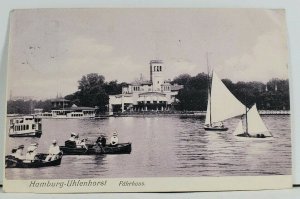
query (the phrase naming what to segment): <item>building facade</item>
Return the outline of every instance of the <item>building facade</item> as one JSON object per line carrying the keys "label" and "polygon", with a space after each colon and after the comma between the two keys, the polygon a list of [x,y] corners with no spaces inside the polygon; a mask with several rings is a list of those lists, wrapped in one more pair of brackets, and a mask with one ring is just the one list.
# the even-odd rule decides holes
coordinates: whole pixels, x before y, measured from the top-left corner
{"label": "building facade", "polygon": [[171,84],[169,80],[167,81],[164,80],[164,72],[165,68],[162,60],[150,60],[150,80],[145,80],[141,79],[138,81],[133,82],[127,86],[122,88],[122,93],[117,95],[109,95],[109,113],[112,114],[115,112],[126,112],[139,111],[160,111],[169,110],[175,105],[177,101],[176,96],[179,90],[184,86],[176,84]]}
{"label": "building facade", "polygon": [[34,111],[36,116],[42,118],[58,118],[56,119],[65,118],[95,118],[96,111],[97,107],[84,107],[76,106],[75,104],[71,105],[71,101],[67,100],[63,98],[56,98],[51,100],[52,108],[51,107],[51,112],[43,112],[43,109],[36,108]]}

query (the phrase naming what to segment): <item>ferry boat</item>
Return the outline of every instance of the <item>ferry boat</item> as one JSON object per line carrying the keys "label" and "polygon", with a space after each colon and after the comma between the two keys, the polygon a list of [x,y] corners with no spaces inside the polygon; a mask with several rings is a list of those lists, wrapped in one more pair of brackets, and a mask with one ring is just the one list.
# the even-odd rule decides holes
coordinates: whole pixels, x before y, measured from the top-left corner
{"label": "ferry boat", "polygon": [[73,107],[58,109],[54,109],[50,111],[52,112],[45,112],[35,113],[36,117],[40,118],[55,119],[93,119],[95,118],[95,114],[96,108],[88,107],[78,107],[75,105],[71,106]]}
{"label": "ferry boat", "polygon": [[35,116],[31,115],[29,116],[22,116],[11,118],[9,122],[9,137],[41,137],[42,131],[42,125],[41,118],[36,118]]}

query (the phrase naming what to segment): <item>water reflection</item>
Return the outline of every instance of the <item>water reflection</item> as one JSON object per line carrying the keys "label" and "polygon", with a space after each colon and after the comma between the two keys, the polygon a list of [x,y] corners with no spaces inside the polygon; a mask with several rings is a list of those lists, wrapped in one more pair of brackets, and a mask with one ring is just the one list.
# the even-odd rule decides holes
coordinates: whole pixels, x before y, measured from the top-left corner
{"label": "water reflection", "polygon": [[109,138],[114,130],[118,130],[120,142],[132,142],[132,154],[116,155],[70,156],[63,156],[61,166],[36,169],[6,169],[6,177],[10,179],[25,179],[78,178],[128,177],[201,176],[225,176],[287,174],[291,174],[291,153],[289,116],[263,116],[263,120],[274,136],[272,140],[241,140],[232,134],[238,122],[238,117],[225,121],[225,125],[229,127],[228,132],[221,132],[203,131],[204,117],[192,118],[172,116],[168,117],[124,117],[95,120],[66,119],[59,120],[43,119],[43,134],[40,139],[32,138],[8,138],[7,152],[13,147],[22,144],[28,145],[38,140],[40,152],[47,152],[52,140],[56,138],[61,146],[69,137],[71,132],[79,133],[81,137],[88,137],[91,143],[102,133]]}

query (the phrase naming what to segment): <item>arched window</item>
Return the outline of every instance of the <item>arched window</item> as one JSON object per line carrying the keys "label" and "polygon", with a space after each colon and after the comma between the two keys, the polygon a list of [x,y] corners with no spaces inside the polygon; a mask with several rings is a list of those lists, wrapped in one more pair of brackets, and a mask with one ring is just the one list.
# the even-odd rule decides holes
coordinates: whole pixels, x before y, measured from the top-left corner
{"label": "arched window", "polygon": [[156,66],[154,66],[154,71],[156,71]]}
{"label": "arched window", "polygon": [[160,68],[160,71],[162,71],[162,66],[158,67]]}

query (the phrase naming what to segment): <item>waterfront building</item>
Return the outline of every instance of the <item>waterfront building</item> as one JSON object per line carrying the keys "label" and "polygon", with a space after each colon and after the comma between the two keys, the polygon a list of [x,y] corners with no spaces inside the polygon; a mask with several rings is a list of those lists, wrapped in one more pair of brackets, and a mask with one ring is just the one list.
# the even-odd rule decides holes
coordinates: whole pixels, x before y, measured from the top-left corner
{"label": "waterfront building", "polygon": [[171,84],[171,80],[164,80],[164,71],[165,69],[163,60],[150,60],[150,80],[145,80],[141,79],[133,82],[122,88],[122,93],[117,95],[109,95],[109,113],[113,115],[113,112],[121,112],[130,111],[128,112],[137,111],[161,111],[173,109],[178,101],[176,98],[179,90],[184,86],[176,84]]}
{"label": "waterfront building", "polygon": [[71,103],[70,105],[70,101],[63,98],[54,98],[56,99],[51,99],[51,103],[52,107],[57,109],[61,108],[70,107]]}
{"label": "waterfront building", "polygon": [[76,118],[95,118],[96,108],[92,107],[84,107],[76,106],[74,103],[71,107],[71,103],[70,101],[63,98],[57,98],[51,100],[52,107],[51,112],[44,112],[40,111],[43,109],[35,109],[35,115],[41,118],[54,118],[58,119],[63,118],[67,119]]}

